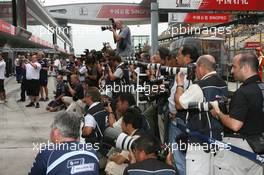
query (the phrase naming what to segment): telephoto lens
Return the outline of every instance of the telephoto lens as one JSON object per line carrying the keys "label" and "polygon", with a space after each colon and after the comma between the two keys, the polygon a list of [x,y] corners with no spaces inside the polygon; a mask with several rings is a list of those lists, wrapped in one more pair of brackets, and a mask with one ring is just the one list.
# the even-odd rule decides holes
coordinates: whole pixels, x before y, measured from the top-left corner
{"label": "telephoto lens", "polygon": [[111,26],[102,26],[101,29],[103,31],[108,30],[112,28]]}
{"label": "telephoto lens", "polygon": [[134,143],[135,139],[128,135],[124,133],[123,133],[116,129],[111,127],[109,127],[104,131],[104,135],[103,142],[108,145],[124,150],[132,150],[134,147]]}

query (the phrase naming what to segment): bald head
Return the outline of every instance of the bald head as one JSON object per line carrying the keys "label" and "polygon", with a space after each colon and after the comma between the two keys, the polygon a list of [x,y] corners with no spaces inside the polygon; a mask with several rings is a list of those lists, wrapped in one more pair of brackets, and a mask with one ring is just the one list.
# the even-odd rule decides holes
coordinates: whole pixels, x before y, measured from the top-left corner
{"label": "bald head", "polygon": [[122,29],[123,27],[123,21],[119,20],[116,20],[115,22],[117,29]]}
{"label": "bald head", "polygon": [[211,55],[203,55],[199,57],[196,63],[197,63],[197,66],[202,66],[209,71],[215,71],[216,69],[216,62],[215,58]]}
{"label": "bald head", "polygon": [[70,77],[71,83],[75,85],[79,83],[79,79],[77,75],[76,74],[72,74]]}

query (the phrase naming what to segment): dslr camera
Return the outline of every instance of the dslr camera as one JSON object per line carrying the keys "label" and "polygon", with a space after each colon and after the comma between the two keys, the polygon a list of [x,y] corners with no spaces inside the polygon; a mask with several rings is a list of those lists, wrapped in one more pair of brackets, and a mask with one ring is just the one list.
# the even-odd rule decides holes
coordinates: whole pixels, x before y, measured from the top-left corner
{"label": "dslr camera", "polygon": [[102,26],[101,29],[103,31],[108,30],[112,29],[110,28],[116,29],[116,25],[114,20],[115,19],[111,18],[108,20],[111,22],[111,26]]}

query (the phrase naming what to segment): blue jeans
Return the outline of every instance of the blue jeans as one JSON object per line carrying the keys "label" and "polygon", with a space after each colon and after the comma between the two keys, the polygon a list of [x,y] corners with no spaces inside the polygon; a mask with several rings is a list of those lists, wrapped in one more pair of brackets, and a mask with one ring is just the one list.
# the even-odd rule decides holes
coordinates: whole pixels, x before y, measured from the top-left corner
{"label": "blue jeans", "polygon": [[[185,175],[186,173],[186,154],[179,150],[179,145],[177,145],[176,140],[175,142],[176,137],[180,135],[183,132],[175,125],[177,125],[174,121],[173,123],[171,119],[169,122],[169,142],[173,147],[172,146],[173,153],[173,157],[175,168],[176,166],[178,170],[180,175]],[[177,122],[185,123],[182,120],[177,118]]]}

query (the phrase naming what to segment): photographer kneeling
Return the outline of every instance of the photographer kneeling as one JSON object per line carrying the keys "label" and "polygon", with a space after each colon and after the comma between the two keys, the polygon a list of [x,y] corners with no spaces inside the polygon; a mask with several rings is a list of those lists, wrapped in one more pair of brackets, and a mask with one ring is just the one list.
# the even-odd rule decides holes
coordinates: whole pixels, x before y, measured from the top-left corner
{"label": "photographer kneeling", "polygon": [[98,156],[100,160],[100,168],[104,168],[106,163],[106,160],[105,156],[107,153],[109,148],[105,145],[102,144],[102,140],[104,131],[109,125],[108,120],[109,120],[108,113],[105,109],[102,103],[100,103],[101,97],[101,95],[99,91],[96,87],[89,87],[85,95],[85,96],[84,100],[87,106],[89,107],[87,113],[84,118],[84,125],[82,129],[82,137],[85,138],[85,143],[99,144],[100,149],[98,152]]}
{"label": "photographer kneeling", "polygon": [[133,154],[135,158],[136,162],[137,163],[131,164],[125,169],[123,175],[135,175],[133,174],[142,175],[149,175],[153,174],[158,175],[178,175],[178,172],[171,166],[163,162],[158,160],[158,152],[161,148],[158,139],[150,135],[146,136],[142,136],[137,139],[136,139],[134,143],[135,147],[133,150]]}
{"label": "photographer kneeling", "polygon": [[[137,138],[144,133],[141,128],[142,128],[142,121],[141,114],[139,110],[135,108],[128,108],[126,111],[124,116],[123,117],[121,125],[122,129],[122,133],[123,132],[134,138]],[[129,156],[129,151],[127,151],[123,150],[122,152],[117,154],[117,155],[110,156],[108,159],[109,160],[106,167],[105,172],[109,175],[122,175],[124,170],[127,166],[129,161],[128,154]]]}

